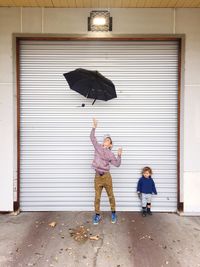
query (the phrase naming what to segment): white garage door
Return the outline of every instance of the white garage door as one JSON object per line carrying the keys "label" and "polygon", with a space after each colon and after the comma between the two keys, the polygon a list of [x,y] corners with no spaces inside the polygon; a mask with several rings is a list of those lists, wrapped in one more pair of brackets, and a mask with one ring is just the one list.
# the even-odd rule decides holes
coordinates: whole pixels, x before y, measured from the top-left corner
{"label": "white garage door", "polygon": [[[174,41],[54,41],[37,41],[25,40],[20,43],[20,143],[21,149],[20,178],[20,202],[22,211],[46,211],[93,210],[94,193],[93,184],[94,171],[91,167],[93,156],[93,149],[89,137],[93,116],[99,120],[99,127],[97,131],[97,137],[100,143],[104,134],[108,133],[113,137],[114,145],[113,151],[116,152],[118,147],[123,146],[122,167],[111,169],[117,206],[117,210],[131,210],[136,211],[140,210],[140,203],[136,193],[136,187],[141,169],[145,166],[151,166],[154,173],[153,177],[157,187],[158,195],[153,198],[153,211],[175,211],[177,204],[177,115],[178,83],[178,43]],[[75,92],[70,90],[62,74],[80,67],[99,71],[115,83],[118,98],[107,102],[98,101],[92,106],[92,100],[86,99]],[[104,191],[101,203],[102,210],[109,210],[109,203]],[[80,106],[85,102],[85,107]]]}

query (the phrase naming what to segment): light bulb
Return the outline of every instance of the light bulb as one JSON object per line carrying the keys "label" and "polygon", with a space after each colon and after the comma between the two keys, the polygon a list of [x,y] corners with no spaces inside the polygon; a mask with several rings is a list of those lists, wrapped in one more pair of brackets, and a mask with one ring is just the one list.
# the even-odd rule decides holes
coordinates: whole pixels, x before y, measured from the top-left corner
{"label": "light bulb", "polygon": [[93,20],[93,25],[105,25],[106,23],[106,19],[103,17],[95,17]]}

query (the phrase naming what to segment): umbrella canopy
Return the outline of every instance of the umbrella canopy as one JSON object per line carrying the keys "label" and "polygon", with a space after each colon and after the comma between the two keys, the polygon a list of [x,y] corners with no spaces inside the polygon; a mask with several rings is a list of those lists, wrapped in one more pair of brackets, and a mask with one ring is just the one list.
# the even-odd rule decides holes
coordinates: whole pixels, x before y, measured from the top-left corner
{"label": "umbrella canopy", "polygon": [[63,74],[69,85],[71,89],[75,91],[88,98],[94,99],[93,105],[96,100],[96,99],[101,100],[107,101],[109,100],[117,97],[114,84],[113,85],[112,81],[103,76],[102,74],[97,71],[93,71],[80,68],[73,71]]}

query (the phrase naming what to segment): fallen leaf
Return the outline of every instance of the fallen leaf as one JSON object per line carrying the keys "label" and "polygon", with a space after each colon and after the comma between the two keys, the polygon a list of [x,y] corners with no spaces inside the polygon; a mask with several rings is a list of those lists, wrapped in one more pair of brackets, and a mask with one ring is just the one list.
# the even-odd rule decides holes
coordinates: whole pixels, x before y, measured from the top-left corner
{"label": "fallen leaf", "polygon": [[74,229],[69,228],[69,232],[70,234],[74,239],[76,241],[80,242],[88,240],[89,236],[89,234],[88,229],[87,229],[83,226],[82,225]]}
{"label": "fallen leaf", "polygon": [[67,251],[68,250],[72,250],[72,248],[71,247],[64,249]]}
{"label": "fallen leaf", "polygon": [[93,236],[90,236],[89,239],[92,240],[99,240],[99,236],[97,235]]}
{"label": "fallen leaf", "polygon": [[55,227],[57,223],[56,222],[52,222],[48,224],[50,225],[49,226],[53,228]]}
{"label": "fallen leaf", "polygon": [[20,214],[20,209],[18,209],[18,210],[11,213],[10,215],[16,216]]}
{"label": "fallen leaf", "polygon": [[151,236],[149,235],[144,235],[146,236],[142,236],[139,240],[146,239],[147,238],[151,239]]}

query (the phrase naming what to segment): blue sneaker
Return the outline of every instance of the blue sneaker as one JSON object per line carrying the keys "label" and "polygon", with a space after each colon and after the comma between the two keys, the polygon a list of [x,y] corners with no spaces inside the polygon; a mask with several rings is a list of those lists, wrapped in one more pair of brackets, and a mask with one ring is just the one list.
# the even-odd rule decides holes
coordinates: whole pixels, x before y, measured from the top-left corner
{"label": "blue sneaker", "polygon": [[111,221],[113,224],[117,222],[117,216],[115,212],[112,212],[111,219]]}
{"label": "blue sneaker", "polygon": [[93,223],[94,225],[98,225],[101,219],[101,216],[98,214],[96,214],[93,218]]}

